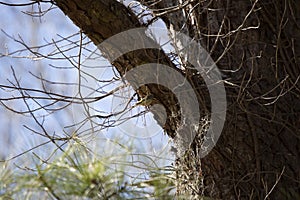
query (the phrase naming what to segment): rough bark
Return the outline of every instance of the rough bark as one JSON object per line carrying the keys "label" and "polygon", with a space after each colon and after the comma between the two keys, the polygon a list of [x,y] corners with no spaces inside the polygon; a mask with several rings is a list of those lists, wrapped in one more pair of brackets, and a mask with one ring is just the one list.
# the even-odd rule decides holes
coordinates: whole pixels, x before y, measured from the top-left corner
{"label": "rough bark", "polygon": [[[184,32],[195,38],[211,53],[219,68],[223,70],[228,98],[228,105],[227,118],[224,130],[216,147],[208,156],[204,158],[201,165],[196,148],[192,148],[184,159],[178,161],[178,165],[182,165],[182,170],[187,172],[192,169],[192,173],[180,174],[178,181],[183,193],[193,193],[194,198],[202,192],[199,186],[203,173],[205,184],[205,195],[220,199],[263,199],[267,197],[271,199],[294,199],[299,198],[300,190],[300,124],[300,96],[299,85],[300,63],[300,4],[296,1],[228,1],[215,0],[207,2],[192,1],[182,9],[172,10],[162,15],[163,9],[167,10],[172,6],[181,5],[180,1],[171,1],[167,0],[154,4],[149,1],[141,1],[162,18],[169,27],[180,31],[185,24]],[[116,1],[108,0],[87,1],[83,0],[55,0],[57,5],[93,41],[96,45],[115,34],[136,27],[143,26],[129,9]],[[158,60],[176,69],[173,64],[163,52],[148,50],[134,52],[125,55],[112,63],[121,74],[134,67],[146,62],[151,63]],[[176,101],[169,91],[161,91],[157,87],[150,85],[144,90],[150,90],[160,102],[168,109],[169,114],[177,111]],[[164,128],[169,136],[173,138],[181,118],[169,118]],[[196,89],[199,84],[195,78],[188,78]],[[205,93],[197,91],[198,98],[202,98]],[[140,89],[139,93],[142,97],[146,92]],[[209,111],[209,103],[203,106]],[[109,59],[109,51],[105,54]],[[193,143],[194,147],[200,143]],[[195,160],[195,165],[190,161]],[[157,119],[160,114],[156,113]],[[194,186],[192,191],[190,185]]]}
{"label": "rough bark", "polygon": [[[263,199],[267,197],[271,199],[299,199],[300,161],[300,142],[299,138],[300,134],[299,125],[300,109],[299,98],[300,51],[299,47],[300,39],[299,2],[293,1],[260,1],[256,3],[248,1],[214,1],[209,5],[203,5],[202,11],[206,11],[207,15],[200,15],[202,33],[214,35],[223,34],[220,38],[215,37],[205,38],[207,48],[212,51],[212,55],[216,60],[226,51],[225,55],[218,61],[218,67],[222,69],[227,79],[227,86],[228,108],[226,125],[217,146],[209,156],[203,159],[203,170],[207,187],[206,193],[221,199]],[[217,21],[216,29],[210,26],[210,18]]]}
{"label": "rough bark", "polygon": [[[184,156],[178,154],[175,163],[176,171],[176,187],[178,196],[189,196],[190,199],[200,199],[204,194],[203,176],[201,164],[201,153],[202,149],[200,147],[203,141],[203,136],[207,131],[210,121],[210,104],[209,93],[201,76],[199,75],[195,76],[196,72],[194,66],[187,62],[181,57],[181,61],[185,67],[184,71],[187,76],[187,78],[192,85],[198,97],[198,102],[203,102],[199,105],[199,109],[203,111],[201,114],[202,117],[199,123],[200,130],[194,139],[189,149],[182,153]],[[198,15],[193,10],[195,4],[190,1],[173,0],[155,1],[141,0],[140,2],[152,10],[155,17],[154,19],[160,17],[164,22],[173,35],[177,32],[181,32],[195,39],[199,38],[199,30],[196,16]],[[181,150],[180,142],[176,145]],[[189,134],[187,129],[185,134]],[[177,44],[180,46],[183,44]]]}

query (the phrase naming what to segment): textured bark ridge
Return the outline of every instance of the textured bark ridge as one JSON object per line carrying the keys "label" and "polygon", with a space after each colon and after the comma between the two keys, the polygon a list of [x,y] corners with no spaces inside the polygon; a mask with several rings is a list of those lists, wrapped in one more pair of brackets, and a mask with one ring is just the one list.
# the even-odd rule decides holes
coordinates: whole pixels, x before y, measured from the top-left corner
{"label": "textured bark ridge", "polygon": [[[182,31],[196,40],[209,51],[223,73],[226,85],[228,105],[227,118],[224,130],[216,147],[210,154],[201,161],[199,157],[199,147],[201,143],[201,133],[196,138],[190,149],[185,152],[185,156],[177,159],[176,164],[178,168],[177,181],[179,194],[192,194],[191,198],[198,199],[202,194],[219,199],[295,199],[300,198],[300,103],[299,77],[300,71],[300,4],[296,1],[223,1],[219,0],[207,1],[191,1],[187,4],[180,0],[176,1],[171,0],[157,1],[140,0],[140,2],[152,9],[154,14],[162,18],[172,31]],[[57,5],[96,45],[115,34],[133,28],[143,26],[132,12],[121,4],[113,0],[55,0]],[[122,75],[128,70],[145,63],[159,62],[178,70],[166,55],[159,50],[147,49],[142,51],[135,51],[124,55],[112,63]],[[181,119],[178,115],[172,118],[170,114],[178,112],[176,99],[167,89],[158,87],[154,85],[148,85],[137,92],[144,97],[149,90],[167,110],[169,116],[166,124],[162,126],[170,137],[174,138]],[[180,71],[194,87],[202,110],[209,118],[210,102],[208,94],[201,77],[192,76],[194,68],[188,68],[184,72]],[[109,59],[110,51],[103,49],[104,55]],[[155,117],[159,120],[159,111],[154,112]],[[205,133],[206,120],[202,133]]]}

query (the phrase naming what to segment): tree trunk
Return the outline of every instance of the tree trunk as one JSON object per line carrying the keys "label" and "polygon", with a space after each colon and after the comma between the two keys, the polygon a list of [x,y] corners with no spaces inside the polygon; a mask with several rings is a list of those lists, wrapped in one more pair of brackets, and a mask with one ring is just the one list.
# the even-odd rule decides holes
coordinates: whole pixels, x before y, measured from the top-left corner
{"label": "tree trunk", "polygon": [[[226,125],[216,147],[210,155],[204,158],[202,162],[205,184],[208,188],[205,194],[222,199],[263,199],[267,197],[271,199],[300,199],[300,139],[300,100],[299,86],[300,64],[300,21],[299,2],[295,1],[251,1],[214,1],[200,9],[204,14],[199,17],[203,33],[214,35],[221,34],[216,43],[216,47],[212,47],[217,37],[204,38],[206,46],[212,51],[212,55],[216,61],[225,52],[217,64],[226,77],[228,105]],[[211,23],[210,18],[217,20],[218,28],[207,30]]]}
{"label": "tree trunk", "polygon": [[[177,166],[182,171],[178,175],[178,194],[191,194],[195,199],[202,195],[203,189],[205,195],[218,199],[293,199],[300,198],[300,129],[300,93],[299,89],[300,59],[300,4],[296,0],[292,1],[228,1],[215,0],[207,2],[191,1],[188,5],[177,1],[166,0],[155,4],[151,1],[140,1],[145,5],[152,9],[155,14],[163,19],[168,27],[176,31],[182,30],[197,41],[210,52],[224,76],[226,86],[228,105],[227,118],[224,129],[215,149],[200,162],[199,152],[196,147],[201,144],[196,139],[183,158],[177,159]],[[143,26],[130,10],[116,1],[110,0],[55,0],[57,5],[96,45],[113,35],[129,29]],[[178,70],[165,54],[157,50],[131,52],[112,62],[122,76],[127,71],[145,62],[153,63],[159,59],[163,64],[167,64],[174,69]],[[163,91],[155,86],[149,85],[145,88],[138,91],[140,96],[145,96],[149,89],[166,108],[168,114],[178,111],[176,103],[170,91]],[[169,116],[164,129],[170,137],[174,139],[180,118]],[[195,89],[198,99],[208,92],[197,89],[200,83],[195,78],[187,77]],[[207,103],[201,110],[209,110],[211,104]],[[102,49],[108,59],[111,52]],[[167,9],[172,6],[179,6],[178,9]],[[154,115],[159,119],[159,110]],[[201,182],[204,175],[204,188]]]}

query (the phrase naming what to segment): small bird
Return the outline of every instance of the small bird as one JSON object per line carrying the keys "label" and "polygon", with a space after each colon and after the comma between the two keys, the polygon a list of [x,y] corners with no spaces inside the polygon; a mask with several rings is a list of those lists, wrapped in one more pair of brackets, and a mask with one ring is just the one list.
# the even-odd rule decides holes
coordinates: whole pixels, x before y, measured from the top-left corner
{"label": "small bird", "polygon": [[149,94],[151,95],[148,95],[138,101],[133,107],[133,108],[137,106],[149,106],[155,103],[156,100],[153,95]]}

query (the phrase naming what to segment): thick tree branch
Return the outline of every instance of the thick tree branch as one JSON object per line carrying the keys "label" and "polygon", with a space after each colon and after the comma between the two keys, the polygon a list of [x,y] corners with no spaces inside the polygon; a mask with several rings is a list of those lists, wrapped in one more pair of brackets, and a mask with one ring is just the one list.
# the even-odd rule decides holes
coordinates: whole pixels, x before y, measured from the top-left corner
{"label": "thick tree branch", "polygon": [[[110,0],[88,0],[90,1],[82,0],[55,0],[56,4],[80,29],[97,45],[114,35],[133,28],[142,27],[142,25],[137,17],[132,12],[132,11],[119,2]],[[110,48],[108,49],[100,49],[103,54],[117,69],[122,76],[131,69],[137,66],[147,63],[158,63],[170,66],[173,69],[181,73],[162,50],[156,49],[147,49],[137,50],[133,52],[127,53],[115,60],[110,60],[112,54],[113,56],[118,49]],[[164,129],[170,137],[174,137],[178,124],[180,121],[180,116],[171,115],[173,113],[177,113],[179,108],[178,108],[176,99],[169,89],[153,84],[138,89],[137,91],[140,97],[145,97],[150,91],[158,101],[161,104],[165,107],[166,111],[169,116],[165,124],[161,121],[160,121],[162,113],[158,110],[152,110],[155,118]],[[149,38],[149,41],[154,43],[156,42]],[[165,77],[172,80],[172,77]]]}

